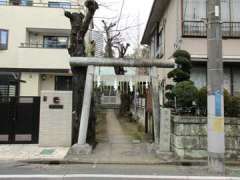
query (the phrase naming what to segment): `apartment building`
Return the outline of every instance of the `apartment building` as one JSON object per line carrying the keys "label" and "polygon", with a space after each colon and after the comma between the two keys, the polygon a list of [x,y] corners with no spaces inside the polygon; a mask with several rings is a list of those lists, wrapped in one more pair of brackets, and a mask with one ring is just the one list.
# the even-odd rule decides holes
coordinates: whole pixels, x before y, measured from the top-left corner
{"label": "apartment building", "polygon": [[64,16],[64,11],[78,12],[83,11],[83,0],[21,0],[0,0],[0,15],[1,19],[0,24],[0,95],[23,96],[40,96],[40,92],[43,90],[71,90],[72,83],[71,78],[71,73],[69,63],[69,57],[67,49],[69,42],[69,38],[71,27],[69,19]]}
{"label": "apartment building", "polygon": [[[192,57],[193,68],[191,74],[191,78],[195,83],[198,88],[206,86],[207,78],[207,39],[206,16],[207,0],[155,0],[153,4],[152,8],[144,34],[141,43],[149,45],[151,49],[151,57],[157,58],[165,60],[171,59],[174,52],[178,48],[189,51]],[[222,0],[221,5],[221,11],[223,39],[224,82],[224,86],[231,94],[240,95],[240,10],[240,0]],[[167,74],[168,70],[160,69],[159,74],[162,79],[167,79]]]}

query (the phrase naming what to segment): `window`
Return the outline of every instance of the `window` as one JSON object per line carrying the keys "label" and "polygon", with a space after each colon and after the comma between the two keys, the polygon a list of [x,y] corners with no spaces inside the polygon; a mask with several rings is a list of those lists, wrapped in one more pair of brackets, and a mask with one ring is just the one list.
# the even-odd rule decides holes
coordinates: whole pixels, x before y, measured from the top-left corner
{"label": "window", "polygon": [[240,22],[240,10],[239,12],[240,6],[240,1],[238,0],[231,0],[231,21],[234,22]]}
{"label": "window", "polygon": [[48,7],[56,8],[60,8],[69,9],[71,8],[71,3],[69,2],[48,2]]}
{"label": "window", "polygon": [[[206,25],[202,19],[206,19],[207,1],[205,0],[183,0],[183,36],[205,37],[207,36],[207,30]],[[222,24],[222,31],[223,37],[230,37],[234,38],[236,37],[240,37],[240,1],[238,0],[221,0],[221,19],[223,23]]]}
{"label": "window", "polygon": [[0,50],[6,50],[8,47],[8,30],[6,30],[0,29]]}
{"label": "window", "polygon": [[32,6],[33,2],[34,1],[28,0],[22,0],[20,1],[22,6]]}
{"label": "window", "polygon": [[157,45],[158,43],[157,49],[156,58],[162,58],[162,57],[164,54],[163,50],[164,52],[164,30],[162,29],[161,28],[160,32],[157,33]]}
{"label": "window", "polygon": [[72,91],[72,77],[70,76],[56,76],[55,79],[55,90],[58,91]]}
{"label": "window", "polygon": [[226,22],[230,22],[230,0],[221,0],[221,20]]}
{"label": "window", "polygon": [[0,5],[7,5],[8,3],[8,1],[6,0],[0,0]]}
{"label": "window", "polygon": [[206,36],[206,26],[204,22],[203,23],[203,19],[206,19],[206,7],[207,5],[206,0],[184,0],[183,9],[183,20],[184,18],[183,27],[183,35],[186,36],[200,36],[198,37]]}
{"label": "window", "polygon": [[44,48],[67,48],[68,44],[68,37],[52,36],[44,36],[44,44],[43,42]]}
{"label": "window", "polygon": [[204,18],[206,18],[206,0],[184,0],[183,9],[183,15],[184,20],[189,21],[200,21]]}

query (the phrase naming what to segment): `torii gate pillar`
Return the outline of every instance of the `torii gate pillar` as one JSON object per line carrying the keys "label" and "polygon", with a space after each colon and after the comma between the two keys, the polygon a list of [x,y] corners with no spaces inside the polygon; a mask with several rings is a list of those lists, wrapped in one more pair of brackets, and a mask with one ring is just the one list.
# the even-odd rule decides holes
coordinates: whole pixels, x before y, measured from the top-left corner
{"label": "torii gate pillar", "polygon": [[84,97],[81,116],[79,131],[78,143],[74,145],[72,149],[75,153],[80,154],[82,153],[87,154],[91,153],[91,148],[86,142],[88,125],[90,109],[92,93],[93,89],[94,73],[94,66],[108,66],[115,67],[113,66],[135,67],[150,67],[151,69],[152,94],[153,110],[154,129],[155,145],[160,143],[160,114],[159,91],[159,86],[157,72],[157,67],[166,68],[174,68],[174,62],[169,61],[167,62],[163,62],[159,60],[146,60],[120,59],[100,58],[102,59],[96,58],[72,57],[70,63],[72,67],[88,66],[86,81],[85,84]]}

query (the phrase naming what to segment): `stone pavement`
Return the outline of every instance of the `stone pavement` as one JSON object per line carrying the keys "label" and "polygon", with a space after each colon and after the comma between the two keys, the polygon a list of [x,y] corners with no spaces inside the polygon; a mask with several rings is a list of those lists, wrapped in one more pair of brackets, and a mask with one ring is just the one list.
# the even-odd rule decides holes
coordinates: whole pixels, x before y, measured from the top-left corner
{"label": "stone pavement", "polygon": [[69,148],[62,147],[58,147],[48,148],[40,147],[37,145],[19,144],[15,144],[17,145],[0,145],[0,161],[25,161],[44,160],[52,160],[50,161],[59,160],[63,160],[67,153],[69,149]]}
{"label": "stone pavement", "polygon": [[157,156],[154,152],[154,146],[147,142],[142,142],[135,139],[126,132],[121,125],[120,121],[113,110],[106,110],[106,122],[104,122],[106,126],[104,131],[98,138],[98,143],[92,154],[88,155],[77,155],[69,153],[65,159],[66,161],[86,163],[106,163],[129,164],[157,164],[161,162],[171,162],[174,158],[171,153],[165,153],[164,156]]}

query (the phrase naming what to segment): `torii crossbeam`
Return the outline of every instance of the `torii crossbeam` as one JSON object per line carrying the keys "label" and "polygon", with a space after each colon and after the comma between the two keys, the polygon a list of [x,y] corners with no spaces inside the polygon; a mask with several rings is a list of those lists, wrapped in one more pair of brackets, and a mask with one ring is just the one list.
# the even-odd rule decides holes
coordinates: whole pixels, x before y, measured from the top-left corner
{"label": "torii crossbeam", "polygon": [[128,67],[146,67],[151,68],[150,78],[152,85],[152,95],[153,109],[154,131],[155,143],[159,145],[160,133],[160,113],[159,94],[158,77],[157,72],[157,68],[174,68],[174,60],[163,61],[156,59],[118,59],[104,58],[82,57],[71,57],[70,62],[71,67],[77,67],[88,66],[84,92],[84,96],[81,116],[80,123],[78,140],[78,144],[75,145],[75,149],[76,153],[81,153],[81,147],[84,147],[86,145],[86,141],[88,125],[92,93],[93,89],[94,73],[94,67],[96,66],[113,67],[117,66]]}

